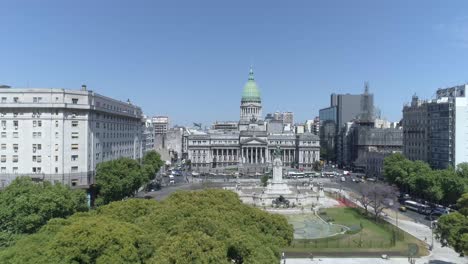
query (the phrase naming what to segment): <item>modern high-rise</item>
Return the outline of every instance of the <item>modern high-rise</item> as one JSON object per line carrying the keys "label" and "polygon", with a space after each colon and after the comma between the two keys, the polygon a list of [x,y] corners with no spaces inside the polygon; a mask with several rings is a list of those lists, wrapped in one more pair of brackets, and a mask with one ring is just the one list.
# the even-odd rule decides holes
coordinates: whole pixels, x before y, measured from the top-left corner
{"label": "modern high-rise", "polygon": [[95,168],[99,163],[123,157],[137,159],[142,156],[142,112],[140,108],[128,102],[119,101],[87,90],[85,85],[81,90],[55,89],[44,88],[38,89],[0,88],[0,173],[1,185],[6,185],[19,175],[28,175],[41,180],[55,181],[74,186],[87,187],[94,182]]}
{"label": "modern high-rise", "polygon": [[330,106],[319,110],[320,128],[320,137],[321,147],[325,155],[324,159],[335,161],[338,155],[336,142],[342,127],[346,125],[346,123],[358,118],[362,118],[362,115],[372,115],[373,111],[373,94],[369,93],[367,83],[366,85],[364,93],[355,95],[351,94],[331,94],[330,99]]}
{"label": "modern high-rise", "polygon": [[413,97],[411,104],[404,106],[403,110],[404,146],[404,155],[410,159],[415,160],[420,160],[428,162],[433,168],[442,169],[449,167],[454,167],[463,162],[468,162],[468,111],[467,100],[465,92],[468,85],[463,85],[437,90],[435,99],[427,101],[420,101],[417,97]]}

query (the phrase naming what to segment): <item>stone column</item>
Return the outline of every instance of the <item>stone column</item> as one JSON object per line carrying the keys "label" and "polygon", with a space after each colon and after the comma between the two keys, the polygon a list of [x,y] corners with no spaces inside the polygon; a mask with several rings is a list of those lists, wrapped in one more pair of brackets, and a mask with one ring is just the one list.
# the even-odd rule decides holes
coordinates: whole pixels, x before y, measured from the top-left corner
{"label": "stone column", "polygon": [[256,161],[258,161],[257,157],[258,153],[258,149],[256,146],[254,149],[254,158],[255,156],[254,161],[255,164],[259,162]]}

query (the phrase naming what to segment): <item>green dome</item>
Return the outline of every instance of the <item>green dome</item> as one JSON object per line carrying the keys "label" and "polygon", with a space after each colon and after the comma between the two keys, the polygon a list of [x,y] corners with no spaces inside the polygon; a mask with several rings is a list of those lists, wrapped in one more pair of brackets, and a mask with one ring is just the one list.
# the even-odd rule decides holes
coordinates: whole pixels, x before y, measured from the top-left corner
{"label": "green dome", "polygon": [[259,89],[254,79],[254,76],[252,68],[251,68],[249,73],[249,77],[247,82],[244,87],[242,95],[242,101],[261,101],[261,97]]}

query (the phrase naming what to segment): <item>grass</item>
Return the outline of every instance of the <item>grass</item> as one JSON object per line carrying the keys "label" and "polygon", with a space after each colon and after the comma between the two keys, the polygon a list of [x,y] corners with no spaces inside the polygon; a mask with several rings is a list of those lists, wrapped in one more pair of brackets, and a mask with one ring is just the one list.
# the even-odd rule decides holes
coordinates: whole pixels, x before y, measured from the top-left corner
{"label": "grass", "polygon": [[348,233],[327,238],[315,239],[297,239],[293,241],[291,246],[284,249],[285,252],[296,253],[312,253],[317,254],[350,253],[354,255],[362,253],[364,257],[369,254],[388,254],[394,256],[407,256],[408,244],[411,243],[417,244],[419,248],[419,255],[428,255],[429,252],[423,243],[414,237],[407,233],[382,220],[377,222],[372,218],[364,216],[362,212],[358,209],[352,208],[329,208],[324,210],[323,218],[332,220],[333,223],[344,225],[350,227],[353,231]]}

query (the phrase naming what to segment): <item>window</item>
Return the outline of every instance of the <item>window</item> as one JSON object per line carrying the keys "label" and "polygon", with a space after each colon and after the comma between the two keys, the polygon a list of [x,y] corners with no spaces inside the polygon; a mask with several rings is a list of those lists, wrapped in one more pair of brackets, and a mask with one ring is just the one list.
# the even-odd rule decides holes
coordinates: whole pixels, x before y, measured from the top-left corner
{"label": "window", "polygon": [[55,159],[55,161],[58,162],[58,156],[56,154]]}
{"label": "window", "polygon": [[35,162],[41,163],[42,160],[41,155],[36,155],[38,156],[35,155],[33,156],[32,157],[32,161]]}
{"label": "window", "polygon": [[16,121],[13,121],[13,125],[15,130],[17,130],[19,125],[18,121],[14,120]]}
{"label": "window", "polygon": [[55,122],[55,127],[58,127],[59,125],[59,121],[57,119]]}
{"label": "window", "polygon": [[72,166],[71,168],[71,172],[78,172],[78,166]]}
{"label": "window", "polygon": [[72,136],[71,134],[72,139],[78,139],[79,137],[79,133],[77,132],[72,132]]}
{"label": "window", "polygon": [[7,99],[6,97],[2,97],[1,100],[2,103],[6,103]]}
{"label": "window", "polygon": [[55,173],[58,173],[58,167],[55,167]]}
{"label": "window", "polygon": [[37,121],[35,120],[33,120],[33,127],[37,127]]}
{"label": "window", "polygon": [[1,172],[2,173],[6,173],[6,167],[1,167],[0,173]]}
{"label": "window", "polygon": [[72,104],[77,104],[78,102],[78,98],[72,98]]}
{"label": "window", "polygon": [[18,144],[13,144],[13,149],[16,154],[18,151]]}
{"label": "window", "polygon": [[72,150],[78,150],[78,144],[72,144],[71,147]]}
{"label": "window", "polygon": [[14,97],[13,99],[14,103],[18,103],[19,102],[19,98],[18,97]]}
{"label": "window", "polygon": [[55,132],[55,138],[58,139],[59,137],[59,132]]}
{"label": "window", "polygon": [[6,128],[6,121],[4,120],[2,120],[1,123],[2,128],[5,130]]}
{"label": "window", "polygon": [[59,149],[59,145],[57,144],[55,144],[55,151],[58,151]]}
{"label": "window", "polygon": [[14,155],[13,158],[13,162],[16,163],[18,162],[18,155]]}
{"label": "window", "polygon": [[77,161],[78,159],[78,155],[72,155],[71,158],[72,161]]}
{"label": "window", "polygon": [[41,173],[41,167],[33,167],[32,170],[33,173]]}
{"label": "window", "polygon": [[6,155],[1,155],[1,162],[4,163],[6,162]]}
{"label": "window", "polygon": [[1,144],[1,150],[6,150],[6,144]]}
{"label": "window", "polygon": [[6,132],[1,132],[1,138],[6,138],[7,136]]}
{"label": "window", "polygon": [[42,127],[42,121],[38,120],[40,121],[37,121],[37,125],[38,127]]}
{"label": "window", "polygon": [[18,138],[18,132],[13,132],[13,138]]}
{"label": "window", "polygon": [[78,127],[78,121],[72,121],[72,127]]}
{"label": "window", "polygon": [[18,167],[13,167],[13,173],[16,174],[18,173]]}

